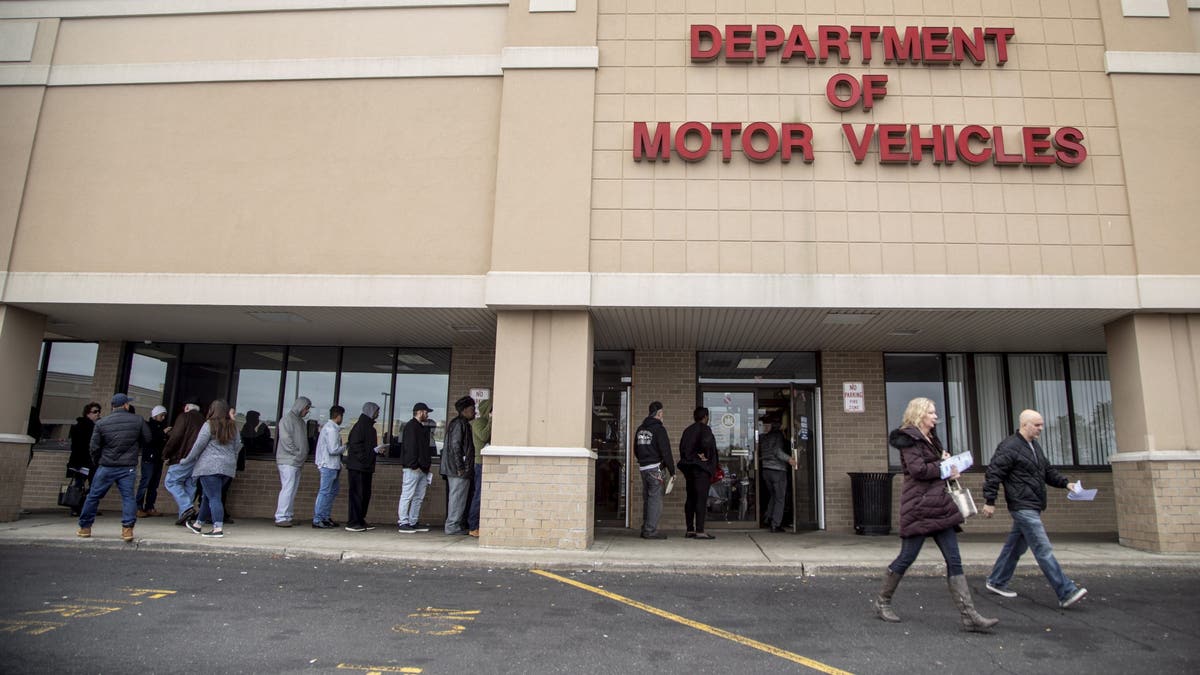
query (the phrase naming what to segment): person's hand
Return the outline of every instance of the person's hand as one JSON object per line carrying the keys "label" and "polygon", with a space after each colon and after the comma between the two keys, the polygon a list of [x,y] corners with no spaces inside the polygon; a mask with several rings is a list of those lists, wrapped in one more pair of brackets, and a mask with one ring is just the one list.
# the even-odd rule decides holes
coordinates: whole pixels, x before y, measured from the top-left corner
{"label": "person's hand", "polygon": [[798,464],[796,458],[792,458],[788,460],[789,463],[793,469],[797,468]]}
{"label": "person's hand", "polygon": [[986,505],[986,504],[982,507],[981,514],[986,518],[990,518],[994,515],[995,509],[994,505]]}
{"label": "person's hand", "polygon": [[1078,484],[1074,482],[1070,483],[1068,483],[1067,488],[1069,491],[1073,493],[1077,491]]}
{"label": "person's hand", "polygon": [[949,478],[952,479],[958,479],[961,475],[959,470],[957,466],[952,466],[951,471]]}

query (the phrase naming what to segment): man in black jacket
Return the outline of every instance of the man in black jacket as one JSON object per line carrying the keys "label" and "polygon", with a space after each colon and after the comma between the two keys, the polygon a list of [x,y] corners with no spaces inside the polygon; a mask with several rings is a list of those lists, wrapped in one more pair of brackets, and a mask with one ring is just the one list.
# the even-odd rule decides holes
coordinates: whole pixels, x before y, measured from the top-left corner
{"label": "man in black jacket", "polygon": [[1028,549],[1032,549],[1038,565],[1056,593],[1061,608],[1070,607],[1086,595],[1087,591],[1067,578],[1053,554],[1053,550],[1040,516],[1047,506],[1045,485],[1074,490],[1076,486],[1050,465],[1037,440],[1044,427],[1044,419],[1037,411],[1025,410],[1019,416],[1019,430],[999,444],[987,470],[984,488],[985,505],[982,512],[985,518],[993,517],[999,485],[1003,482],[1008,509],[1013,519],[1013,526],[986,583],[986,588],[997,595],[1012,598],[1018,595],[1007,588],[1020,557]]}
{"label": "man in black jacket", "polygon": [[470,422],[476,417],[475,400],[469,396],[463,396],[454,403],[458,415],[447,424],[445,444],[441,458],[440,473],[447,478],[448,498],[447,514],[443,532],[449,535],[467,535],[469,531],[461,525],[465,513],[469,488],[474,471],[474,439]]}
{"label": "man in black jacket", "polygon": [[90,490],[79,517],[77,536],[87,538],[91,536],[91,527],[95,519],[99,502],[115,482],[122,497],[122,539],[128,543],[134,540],[133,528],[136,522],[135,482],[142,446],[152,441],[150,429],[142,418],[130,411],[131,398],[121,392],[113,396],[111,403],[113,412],[96,423],[90,443],[90,449],[93,461],[98,467],[93,477]]}
{"label": "man in black jacket", "polygon": [[344,529],[353,532],[360,532],[375,529],[366,519],[372,492],[372,482],[378,454],[387,448],[379,445],[377,432],[374,425],[380,410],[379,404],[368,402],[363,405],[362,413],[350,431],[347,441],[347,459],[345,463],[349,478],[348,515],[347,524]]}
{"label": "man in black jacket", "polygon": [[649,407],[649,415],[637,429],[635,437],[635,456],[639,466],[643,488],[643,522],[640,536],[645,539],[667,539],[666,535],[658,531],[658,522],[661,515],[664,482],[663,473],[664,467],[673,478],[675,471],[668,434],[662,422],[663,412],[663,403],[654,400]]}
{"label": "man in black jacket", "polygon": [[413,406],[413,417],[403,426],[400,459],[403,470],[402,492],[398,508],[398,533],[426,532],[430,529],[428,525],[419,522],[419,516],[430,477],[431,462],[430,431],[425,423],[431,410],[424,402],[419,402]]}

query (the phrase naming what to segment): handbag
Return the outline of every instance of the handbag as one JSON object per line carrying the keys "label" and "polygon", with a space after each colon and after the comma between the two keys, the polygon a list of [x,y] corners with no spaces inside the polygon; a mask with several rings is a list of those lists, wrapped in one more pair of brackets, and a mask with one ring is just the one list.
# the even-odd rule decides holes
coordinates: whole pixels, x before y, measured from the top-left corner
{"label": "handbag", "polygon": [[956,478],[946,482],[948,492],[951,498],[964,518],[968,518],[978,513],[978,510],[971,494],[970,490],[961,486]]}
{"label": "handbag", "polygon": [[82,486],[77,484],[72,479],[61,486],[58,498],[58,504],[73,510],[79,510],[82,506],[85,500],[85,493]]}

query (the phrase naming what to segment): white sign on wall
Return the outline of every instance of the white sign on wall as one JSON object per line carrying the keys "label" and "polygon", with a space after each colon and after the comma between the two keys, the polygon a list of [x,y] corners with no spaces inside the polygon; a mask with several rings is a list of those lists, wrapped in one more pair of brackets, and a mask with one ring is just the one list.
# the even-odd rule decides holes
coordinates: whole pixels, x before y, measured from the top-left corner
{"label": "white sign on wall", "polygon": [[843,382],[843,391],[844,413],[865,413],[865,392],[862,382]]}
{"label": "white sign on wall", "polygon": [[469,388],[469,394],[477,403],[490,398],[490,389],[486,388]]}

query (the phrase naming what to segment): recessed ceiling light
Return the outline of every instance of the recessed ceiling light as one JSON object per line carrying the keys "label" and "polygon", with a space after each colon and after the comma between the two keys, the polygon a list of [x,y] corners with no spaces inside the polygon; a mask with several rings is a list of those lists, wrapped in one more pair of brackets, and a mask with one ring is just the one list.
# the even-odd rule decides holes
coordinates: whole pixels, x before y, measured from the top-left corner
{"label": "recessed ceiling light", "polygon": [[433,363],[427,359],[419,355],[411,354],[399,354],[397,358],[400,363],[411,365],[426,366],[433,365]]}
{"label": "recessed ceiling light", "polygon": [[288,312],[253,312],[246,312],[252,317],[258,320],[271,323],[308,323],[308,320],[298,315]]}
{"label": "recessed ceiling light", "polygon": [[823,319],[821,323],[836,325],[862,325],[869,322],[878,316],[878,313],[873,312],[829,311]]}
{"label": "recessed ceiling light", "polygon": [[764,369],[770,366],[774,359],[773,357],[771,358],[742,358],[736,366],[737,369]]}
{"label": "recessed ceiling light", "polygon": [[920,329],[912,328],[899,328],[889,332],[889,335],[896,336],[913,336],[921,332]]}
{"label": "recessed ceiling light", "polygon": [[450,328],[454,331],[460,333],[481,333],[482,329],[475,325],[451,325]]}

